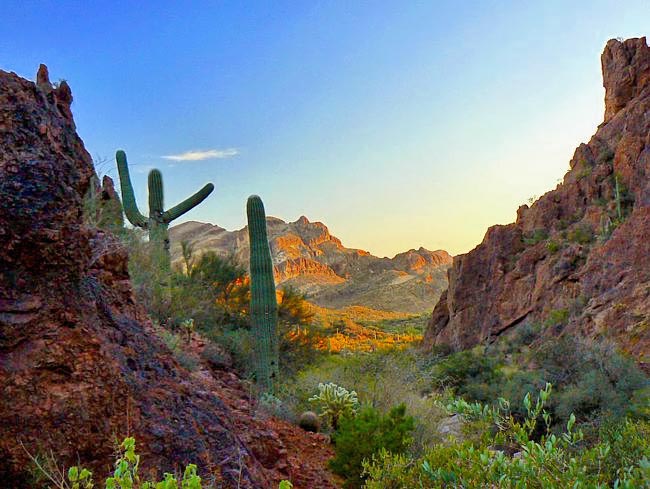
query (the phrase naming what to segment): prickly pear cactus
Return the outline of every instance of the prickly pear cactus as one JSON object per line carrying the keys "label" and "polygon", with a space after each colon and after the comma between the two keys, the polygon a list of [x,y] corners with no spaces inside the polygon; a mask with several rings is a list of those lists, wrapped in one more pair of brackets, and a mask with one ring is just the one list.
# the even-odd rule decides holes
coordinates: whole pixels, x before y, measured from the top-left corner
{"label": "prickly pear cactus", "polygon": [[251,298],[250,309],[252,333],[254,338],[255,360],[255,369],[258,386],[262,392],[273,393],[278,374],[279,352],[277,327],[278,317],[278,310],[271,255],[267,235],[265,209],[259,196],[250,196],[247,203],[247,210],[250,252]]}

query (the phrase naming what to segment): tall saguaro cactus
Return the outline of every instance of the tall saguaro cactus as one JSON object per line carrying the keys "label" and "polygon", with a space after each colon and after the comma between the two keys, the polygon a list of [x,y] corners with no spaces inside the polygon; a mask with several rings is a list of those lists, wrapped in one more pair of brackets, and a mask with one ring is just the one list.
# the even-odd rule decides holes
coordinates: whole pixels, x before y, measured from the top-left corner
{"label": "tall saguaro cactus", "polygon": [[169,224],[174,220],[198,205],[213,191],[214,187],[213,183],[208,183],[200,190],[179,204],[164,212],[163,187],[162,176],[159,170],[155,169],[150,172],[148,178],[149,200],[149,218],[146,217],[138,210],[131,181],[125,151],[117,150],[116,157],[122,194],[123,206],[127,219],[135,226],[148,230],[150,243],[152,243],[156,261],[167,271],[170,267],[170,248],[168,230]]}
{"label": "tall saguaro cactus", "polygon": [[277,326],[278,320],[278,309],[270,249],[267,234],[265,210],[262,201],[259,196],[253,195],[247,200],[247,210],[250,252],[251,298],[250,311],[255,349],[255,369],[258,384],[262,392],[273,393],[275,382],[278,376],[279,351]]}

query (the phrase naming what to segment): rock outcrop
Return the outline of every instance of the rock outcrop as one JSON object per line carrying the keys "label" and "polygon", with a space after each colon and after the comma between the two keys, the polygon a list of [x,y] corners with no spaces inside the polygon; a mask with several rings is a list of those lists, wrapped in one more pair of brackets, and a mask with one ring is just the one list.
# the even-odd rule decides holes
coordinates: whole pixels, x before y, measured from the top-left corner
{"label": "rock outcrop", "polygon": [[530,207],[524,205],[518,210],[516,223],[489,228],[481,244],[467,254],[455,257],[448,275],[450,285],[436,306],[425,336],[425,346],[446,343],[459,350],[487,342],[526,323],[546,324],[546,334],[578,333],[593,337],[609,337],[643,362],[650,361],[650,205],[650,50],[644,38],[623,41],[609,40],[601,57],[605,91],[605,119],[589,142],[578,146],[562,183],[542,197]]}
{"label": "rock outcrop", "polygon": [[[3,487],[28,488],[30,461],[22,445],[35,456],[53,450],[60,464],[81,463],[94,469],[98,479],[112,469],[114,441],[129,434],[136,437],[144,471],[176,470],[193,461],[200,467],[201,475],[226,487],[258,488],[275,487],[279,478],[291,472],[287,447],[273,445],[279,438],[274,429],[251,433],[241,415],[220,398],[213,379],[204,379],[183,369],[156,335],[143,311],[134,301],[127,269],[127,255],[123,246],[110,234],[84,224],[82,198],[89,189],[94,172],[91,160],[75,130],[70,107],[72,96],[67,83],[56,88],[49,84],[46,67],[40,67],[37,84],[0,70],[0,310],[0,477]],[[109,201],[114,197],[111,182],[103,181],[102,198]],[[301,477],[323,487],[332,487],[326,480],[305,474]]]}
{"label": "rock outcrop", "polygon": [[[304,215],[297,220],[289,223],[274,217],[267,217],[267,225],[274,264],[276,284],[284,286],[292,286],[307,294],[311,301],[322,307],[337,308],[358,305],[380,310],[408,313],[421,313],[429,310],[446,286],[446,271],[452,260],[450,255],[443,250],[431,251],[422,248],[401,253],[392,258],[379,258],[363,250],[346,248],[337,237],[331,235],[327,226],[320,222],[310,222]],[[242,263],[248,263],[248,240],[247,229],[230,232],[218,226],[195,222],[187,222],[174,227],[170,231],[173,258],[180,260],[180,241],[187,241],[193,244],[198,254],[211,250],[223,255],[232,253]]]}

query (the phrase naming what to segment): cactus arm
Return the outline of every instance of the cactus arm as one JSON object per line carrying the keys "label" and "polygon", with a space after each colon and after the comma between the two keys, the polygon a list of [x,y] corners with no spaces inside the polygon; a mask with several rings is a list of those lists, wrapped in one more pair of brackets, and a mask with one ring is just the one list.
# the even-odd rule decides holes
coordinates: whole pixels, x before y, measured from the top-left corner
{"label": "cactus arm", "polygon": [[116,153],[116,158],[118,169],[124,211],[128,219],[132,225],[146,229],[148,225],[148,221],[146,217],[141,214],[138,210],[132,186],[125,152],[119,149]]}
{"label": "cactus arm", "polygon": [[198,205],[209,196],[214,189],[214,185],[210,183],[207,184],[200,190],[182,202],[162,214],[162,221],[167,224],[189,211]]}
{"label": "cactus arm", "polygon": [[154,169],[150,171],[148,176],[149,208],[150,218],[160,219],[163,213],[164,203],[163,189],[162,176],[160,170]]}
{"label": "cactus arm", "polygon": [[250,305],[251,329],[254,337],[255,351],[255,368],[258,384],[262,392],[274,393],[274,385],[277,380],[279,358],[277,324],[278,318],[278,311],[271,255],[267,234],[265,213],[263,204],[259,196],[251,196],[247,203],[247,211],[250,248],[251,301]]}

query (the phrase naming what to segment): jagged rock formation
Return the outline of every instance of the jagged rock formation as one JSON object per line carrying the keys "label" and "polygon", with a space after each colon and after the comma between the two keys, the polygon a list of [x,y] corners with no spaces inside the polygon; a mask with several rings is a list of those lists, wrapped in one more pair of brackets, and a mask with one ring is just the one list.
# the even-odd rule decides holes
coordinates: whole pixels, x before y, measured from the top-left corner
{"label": "jagged rock formation", "polygon": [[555,319],[547,323],[546,333],[579,332],[588,336],[612,338],[643,362],[650,361],[650,164],[650,50],[644,38],[623,41],[609,40],[602,55],[602,64],[605,92],[605,119],[587,145],[578,145],[562,184],[542,197],[530,207],[524,205],[518,210],[516,223],[490,228],[481,244],[467,254],[455,257],[449,272],[449,287],[437,304],[425,336],[425,345],[447,343],[460,350],[493,339],[526,323],[542,323],[550,316]]}
{"label": "jagged rock formation", "polygon": [[[338,308],[354,305],[359,305],[381,310],[417,313],[428,311],[446,285],[446,271],[452,259],[446,251],[411,250],[397,255],[393,259],[376,257],[363,250],[345,248],[339,239],[332,235],[323,223],[310,221],[303,215],[297,221],[288,223],[274,217],[267,217],[267,225],[274,264],[276,284],[295,287],[308,295],[311,301],[323,307]],[[248,255],[247,228],[231,232],[220,227],[198,222],[186,222],[171,229],[172,255],[176,260],[180,259],[180,243],[185,240],[193,244],[197,254],[210,250],[223,254],[233,253],[242,264],[247,263]]]}
{"label": "jagged rock formation", "polygon": [[[204,379],[181,368],[155,334],[142,310],[135,304],[127,270],[127,255],[122,245],[109,234],[82,224],[83,200],[94,174],[91,160],[75,130],[70,107],[72,96],[68,85],[50,86],[45,66],[40,67],[37,84],[0,70],[0,313],[0,477],[3,487],[28,488],[30,463],[21,443],[34,455],[53,450],[60,464],[82,463],[96,470],[97,480],[111,469],[114,440],[130,434],[136,437],[144,465],[143,470],[176,470],[190,462],[198,463],[204,477],[221,481],[224,487],[272,487],[291,470],[286,447],[273,445],[279,436],[272,428],[255,433],[219,396],[212,379]],[[332,487],[327,481],[305,474],[298,476],[320,487]],[[111,183],[105,180],[103,190],[110,201]]]}

